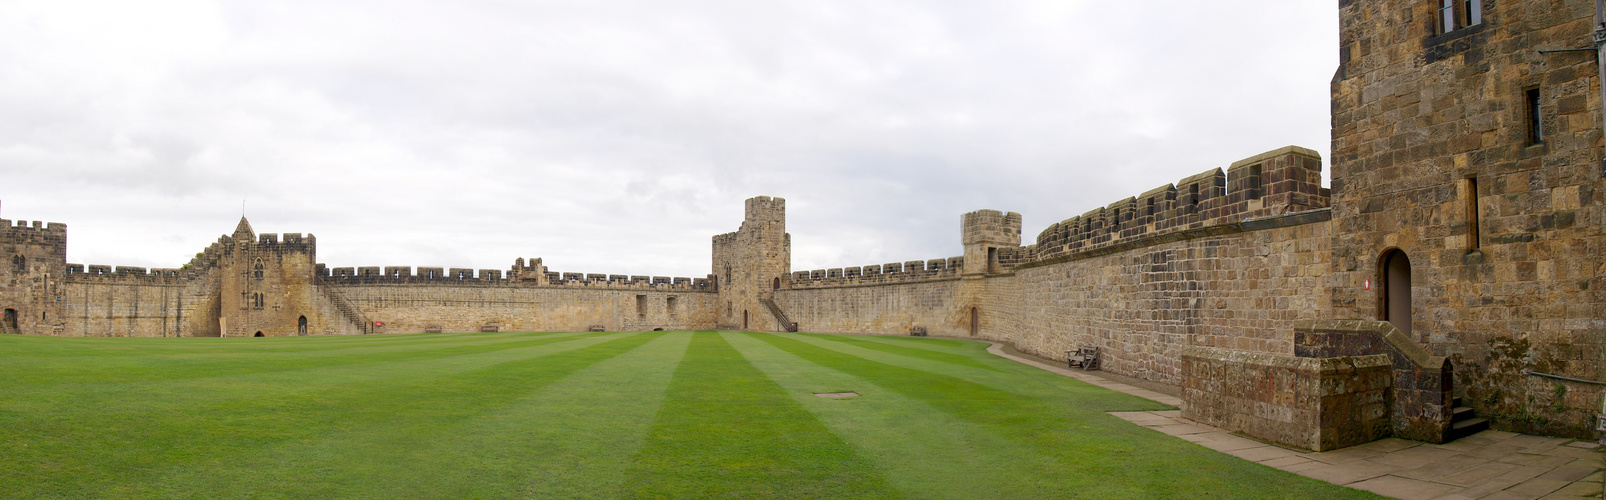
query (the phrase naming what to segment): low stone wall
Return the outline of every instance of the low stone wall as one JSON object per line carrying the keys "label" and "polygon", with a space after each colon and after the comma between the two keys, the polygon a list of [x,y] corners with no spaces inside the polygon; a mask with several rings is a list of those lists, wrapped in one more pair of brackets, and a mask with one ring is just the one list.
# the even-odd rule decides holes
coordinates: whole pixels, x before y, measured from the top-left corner
{"label": "low stone wall", "polygon": [[1191,346],[1183,355],[1183,417],[1209,425],[1247,434],[1256,438],[1317,451],[1330,450],[1364,443],[1390,435],[1388,395],[1392,380],[1390,359],[1384,355],[1315,359]]}
{"label": "low stone wall", "polygon": [[1393,434],[1397,437],[1433,443],[1442,443],[1450,440],[1453,405],[1453,366],[1445,357],[1432,355],[1387,322],[1362,320],[1316,320],[1296,322],[1295,331],[1295,356],[1317,358],[1382,354],[1388,356],[1394,381],[1390,396]]}

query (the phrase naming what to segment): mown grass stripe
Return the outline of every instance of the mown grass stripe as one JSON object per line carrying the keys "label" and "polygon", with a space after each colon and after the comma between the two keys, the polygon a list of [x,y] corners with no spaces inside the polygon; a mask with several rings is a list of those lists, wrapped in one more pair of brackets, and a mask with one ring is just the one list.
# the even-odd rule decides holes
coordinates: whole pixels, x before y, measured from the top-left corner
{"label": "mown grass stripe", "polygon": [[[911,498],[952,499],[1005,498],[1053,498],[1065,495],[1054,482],[1042,481],[1032,472],[1052,469],[1054,462],[1036,449],[881,386],[873,381],[815,364],[757,339],[771,334],[755,333],[726,337],[751,363],[787,390],[804,408],[874,463],[892,485]],[[815,397],[816,392],[857,391],[861,397],[840,400]]]}
{"label": "mown grass stripe", "polygon": [[431,458],[408,464],[410,468],[428,470],[432,473],[405,475],[406,492],[437,492],[451,498],[617,498],[629,472],[632,457],[641,449],[673,375],[692,336],[688,331],[659,334],[657,339],[635,349],[577,371],[497,411],[478,416],[439,434],[429,444]]}
{"label": "mown grass stripe", "polygon": [[[818,365],[870,381],[953,416],[999,433],[1034,449],[1052,462],[1021,464],[1034,477],[1052,477],[1071,495],[1101,498],[1163,498],[1194,497],[1201,491],[1238,491],[1246,496],[1269,498],[1303,497],[1340,498],[1367,494],[1253,464],[1141,428],[1106,414],[1113,409],[1127,407],[1135,397],[1089,386],[1076,399],[1058,401],[1013,393],[951,376],[869,360],[799,340],[796,336],[764,335],[755,338]],[[1055,375],[1040,371],[1028,376],[1049,378]],[[1258,488],[1246,491],[1238,487],[1247,483]]]}
{"label": "mown grass stripe", "polygon": [[[608,337],[582,338],[551,338],[515,349],[483,350],[440,349],[434,359],[409,358],[405,362],[357,364],[325,369],[267,373],[260,376],[233,374],[218,378],[171,382],[122,384],[105,382],[41,402],[19,399],[28,395],[7,392],[0,400],[0,439],[16,448],[6,454],[13,466],[0,468],[0,483],[17,482],[38,488],[37,492],[83,496],[113,484],[129,484],[178,464],[180,468],[226,467],[234,455],[249,455],[255,450],[290,440],[312,440],[325,433],[347,430],[390,415],[398,404],[443,395],[427,385],[431,381],[461,373],[486,370],[591,346],[634,334],[612,334]],[[47,419],[26,417],[39,414],[53,415]],[[8,411],[21,406],[25,411]]]}
{"label": "mown grass stripe", "polygon": [[583,369],[629,352],[655,339],[656,335],[623,334],[582,348],[481,366],[472,370],[447,373],[402,383],[366,384],[318,401],[318,409],[303,416],[283,415],[261,424],[293,427],[296,435],[236,451],[202,474],[189,467],[174,467],[158,479],[143,483],[137,494],[159,497],[175,496],[216,497],[235,492],[267,493],[295,498],[327,498],[361,496],[397,498],[459,498],[473,493],[452,490],[453,482],[434,480],[417,481],[419,474],[434,476],[445,458],[458,449],[430,446],[462,424],[520,403],[550,384]]}
{"label": "mown grass stripe", "polygon": [[717,332],[696,332],[674,375],[647,442],[635,458],[635,465],[625,497],[644,498],[889,498],[898,496],[867,460],[834,435],[765,374],[755,368]]}
{"label": "mown grass stripe", "polygon": [[[180,348],[167,353],[155,348],[143,355],[122,351],[126,346],[111,347],[97,344],[56,346],[56,349],[9,349],[11,345],[0,345],[0,352],[24,354],[0,356],[0,375],[17,382],[45,381],[70,385],[82,382],[115,379],[119,381],[160,381],[282,371],[317,369],[343,365],[405,361],[439,357],[441,349],[472,353],[541,345],[573,337],[584,338],[587,334],[570,334],[528,336],[499,339],[464,339],[458,342],[435,344],[400,344],[378,343],[355,350],[325,351],[314,345],[290,351],[262,349],[276,339],[257,339],[260,345],[223,348],[215,346],[163,346]],[[51,356],[51,351],[60,352],[69,350],[80,353],[73,356]],[[212,339],[187,339],[182,343],[191,344],[216,341]]]}
{"label": "mown grass stripe", "polygon": [[[982,362],[973,357],[951,352],[937,351],[880,341],[868,336],[840,335],[824,334],[822,335],[810,335],[811,338],[843,343],[863,348],[876,350],[892,354],[920,359],[994,371],[999,369]],[[908,341],[900,344],[908,344]]]}

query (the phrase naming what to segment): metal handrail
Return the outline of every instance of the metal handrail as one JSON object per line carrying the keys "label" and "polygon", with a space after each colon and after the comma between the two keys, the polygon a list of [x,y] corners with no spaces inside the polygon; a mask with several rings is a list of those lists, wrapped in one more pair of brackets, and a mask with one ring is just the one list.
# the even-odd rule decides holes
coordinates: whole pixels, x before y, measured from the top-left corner
{"label": "metal handrail", "polygon": [[1606,382],[1582,379],[1552,374],[1537,372],[1530,370],[1523,370],[1525,374],[1570,381],[1584,383],[1600,385],[1606,385]]}

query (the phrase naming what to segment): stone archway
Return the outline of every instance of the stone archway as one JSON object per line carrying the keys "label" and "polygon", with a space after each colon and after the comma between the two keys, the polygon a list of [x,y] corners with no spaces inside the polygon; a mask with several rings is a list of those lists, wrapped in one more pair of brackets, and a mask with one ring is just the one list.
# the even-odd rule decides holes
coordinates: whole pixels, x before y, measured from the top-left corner
{"label": "stone archway", "polygon": [[747,310],[744,310],[743,313],[742,325],[742,329],[745,330],[749,328],[749,315]]}
{"label": "stone archway", "polygon": [[252,336],[255,337],[263,337],[265,336],[263,332],[262,331],[258,331]]}
{"label": "stone archway", "polygon": [[1385,253],[1381,260],[1380,270],[1381,280],[1381,296],[1379,312],[1379,319],[1390,322],[1395,328],[1408,337],[1412,335],[1412,271],[1409,259],[1405,253],[1397,248]]}
{"label": "stone archway", "polygon": [[308,319],[304,316],[300,316],[297,322],[297,327],[298,335],[304,336],[308,334]]}

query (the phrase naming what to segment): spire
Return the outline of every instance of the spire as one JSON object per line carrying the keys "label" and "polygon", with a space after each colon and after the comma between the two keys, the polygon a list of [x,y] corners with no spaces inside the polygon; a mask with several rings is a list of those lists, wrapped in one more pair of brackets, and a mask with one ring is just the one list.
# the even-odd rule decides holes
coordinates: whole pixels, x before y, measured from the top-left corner
{"label": "spire", "polygon": [[243,215],[233,234],[234,238],[238,241],[250,241],[255,239],[255,235],[254,231],[246,218]]}

